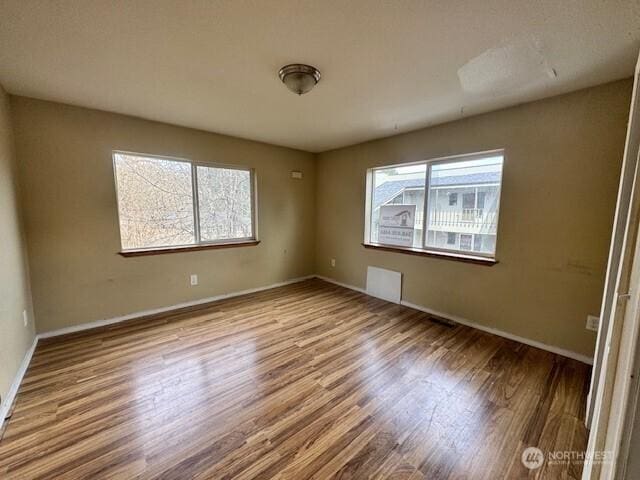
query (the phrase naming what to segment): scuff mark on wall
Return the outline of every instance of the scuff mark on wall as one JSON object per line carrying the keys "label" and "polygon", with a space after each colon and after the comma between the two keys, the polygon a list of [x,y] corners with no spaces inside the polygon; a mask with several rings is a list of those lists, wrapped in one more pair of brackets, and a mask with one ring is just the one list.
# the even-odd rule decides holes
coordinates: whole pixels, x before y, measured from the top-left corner
{"label": "scuff mark on wall", "polygon": [[566,266],[566,271],[570,273],[575,273],[585,275],[590,275],[588,276],[594,275],[596,270],[593,266],[586,263],[580,260],[576,259],[568,259]]}

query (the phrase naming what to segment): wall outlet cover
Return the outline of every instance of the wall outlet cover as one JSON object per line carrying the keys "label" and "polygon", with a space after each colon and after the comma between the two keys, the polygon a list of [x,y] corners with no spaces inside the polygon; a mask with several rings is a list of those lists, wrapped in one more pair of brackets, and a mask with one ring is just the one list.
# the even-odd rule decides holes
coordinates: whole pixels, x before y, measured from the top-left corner
{"label": "wall outlet cover", "polygon": [[198,284],[198,275],[196,274],[192,274],[190,277],[190,282],[191,286],[199,285]]}
{"label": "wall outlet cover", "polygon": [[587,318],[586,329],[594,331],[598,331],[600,320],[600,318],[589,314]]}

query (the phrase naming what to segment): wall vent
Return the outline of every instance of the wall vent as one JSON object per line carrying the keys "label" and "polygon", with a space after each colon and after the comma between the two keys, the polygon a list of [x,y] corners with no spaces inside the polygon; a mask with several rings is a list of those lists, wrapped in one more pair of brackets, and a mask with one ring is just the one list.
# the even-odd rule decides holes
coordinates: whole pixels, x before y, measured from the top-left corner
{"label": "wall vent", "polygon": [[372,296],[396,303],[400,303],[401,299],[401,289],[402,273],[375,267],[369,266],[367,272],[367,276],[366,293]]}

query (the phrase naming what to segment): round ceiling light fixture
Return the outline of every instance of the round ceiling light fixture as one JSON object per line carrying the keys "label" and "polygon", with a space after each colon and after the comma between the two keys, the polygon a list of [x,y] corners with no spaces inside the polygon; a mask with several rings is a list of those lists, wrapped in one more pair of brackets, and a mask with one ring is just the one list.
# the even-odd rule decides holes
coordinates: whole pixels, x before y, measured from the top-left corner
{"label": "round ceiling light fixture", "polygon": [[312,66],[301,64],[290,64],[281,68],[279,72],[279,76],[281,80],[287,87],[291,91],[299,95],[309,92],[319,81],[321,77],[320,71]]}

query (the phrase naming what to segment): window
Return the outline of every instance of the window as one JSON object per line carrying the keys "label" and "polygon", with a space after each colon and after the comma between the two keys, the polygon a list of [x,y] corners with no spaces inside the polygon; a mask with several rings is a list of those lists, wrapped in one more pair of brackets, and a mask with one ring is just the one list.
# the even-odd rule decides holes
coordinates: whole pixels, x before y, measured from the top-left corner
{"label": "window", "polygon": [[461,234],[460,237],[460,249],[468,251],[472,249],[473,234]]}
{"label": "window", "polygon": [[463,193],[463,209],[472,209],[475,207],[475,203],[476,197],[475,192],[471,192],[467,193]]}
{"label": "window", "polygon": [[478,191],[477,194],[477,199],[476,208],[480,210],[484,209],[484,208],[486,193],[485,191]]}
{"label": "window", "polygon": [[442,159],[370,169],[367,173],[367,217],[365,231],[365,244],[383,245],[446,254],[462,254],[493,259],[495,255],[502,174],[504,156],[502,150],[484,153],[452,157]]}
{"label": "window", "polygon": [[253,171],[247,168],[233,167],[223,167],[193,163],[185,160],[119,152],[113,152],[122,250],[147,250],[224,243],[239,243],[255,240],[254,217]]}

